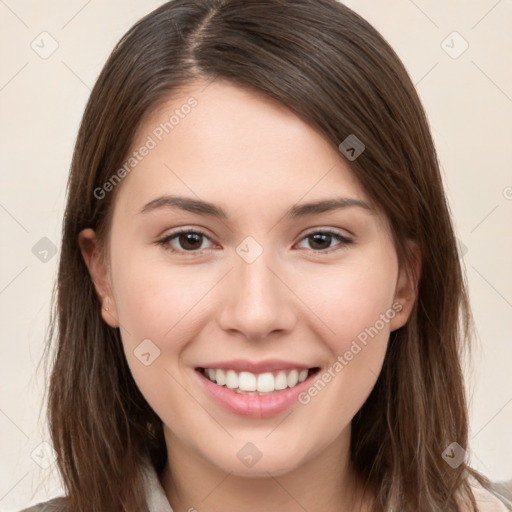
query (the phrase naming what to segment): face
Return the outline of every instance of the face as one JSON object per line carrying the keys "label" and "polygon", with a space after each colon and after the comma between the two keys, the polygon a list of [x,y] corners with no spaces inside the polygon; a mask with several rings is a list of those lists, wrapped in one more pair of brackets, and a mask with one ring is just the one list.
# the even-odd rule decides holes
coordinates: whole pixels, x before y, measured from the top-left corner
{"label": "face", "polygon": [[[93,231],[85,230],[79,240],[100,298],[109,309],[102,312],[105,322],[119,327],[128,364],[142,394],[164,423],[167,445],[182,446],[205,462],[238,475],[266,476],[284,474],[350,438],[350,421],[367,398],[381,369],[390,332],[405,324],[413,301],[413,286],[406,272],[400,269],[387,220],[373,205],[337,150],[289,110],[267,98],[219,81],[208,86],[198,81],[176,95],[143,122],[132,148],[140,157],[117,187],[106,261],[103,265]],[[167,134],[162,126],[178,108],[180,113]]]}

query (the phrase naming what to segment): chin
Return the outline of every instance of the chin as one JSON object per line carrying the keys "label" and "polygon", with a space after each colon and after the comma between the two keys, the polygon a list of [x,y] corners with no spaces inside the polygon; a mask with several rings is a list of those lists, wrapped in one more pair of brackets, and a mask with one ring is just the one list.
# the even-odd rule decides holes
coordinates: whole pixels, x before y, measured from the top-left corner
{"label": "chin", "polygon": [[[216,460],[211,460],[215,465],[227,473],[240,477],[267,478],[271,475],[277,477],[288,473],[297,468],[301,460],[295,452],[293,456],[283,451],[273,451],[269,454],[268,451],[262,450],[260,458],[256,460],[244,462],[244,458],[243,454],[239,455],[240,450],[232,455],[226,457],[226,454]],[[257,457],[255,449],[254,457]]]}

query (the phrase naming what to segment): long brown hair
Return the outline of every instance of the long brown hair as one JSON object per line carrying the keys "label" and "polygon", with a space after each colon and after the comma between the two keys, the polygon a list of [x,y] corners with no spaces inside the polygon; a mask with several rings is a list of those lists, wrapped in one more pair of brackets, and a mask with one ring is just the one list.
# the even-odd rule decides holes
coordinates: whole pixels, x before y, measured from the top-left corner
{"label": "long brown hair", "polygon": [[96,192],[123,165],[142,119],[180,87],[195,79],[221,79],[262,93],[279,101],[325,137],[336,148],[351,134],[366,145],[360,156],[347,162],[374,203],[378,205],[390,221],[400,264],[411,265],[410,239],[417,243],[422,262],[417,301],[407,324],[391,334],[383,369],[372,392],[352,422],[351,454],[353,465],[368,486],[376,491],[375,511],[458,511],[461,501],[477,509],[467,480],[470,474],[486,482],[464,462],[453,469],[441,455],[453,441],[467,449],[468,423],[461,362],[470,318],[464,281],[437,158],[424,110],[402,62],[384,39],[366,20],[335,0],[176,0],[166,3],[136,23],[115,47],[93,89],[80,126],[71,166],[56,295],[47,350],[55,348],[47,400],[51,436],[67,494],[64,509],[77,512],[146,511],[139,466],[146,455],[160,473],[167,457],[161,421],[140,393],[129,371],[118,330],[102,322],[99,302],[78,245],[78,233],[92,227],[105,239],[116,190],[99,199]]}

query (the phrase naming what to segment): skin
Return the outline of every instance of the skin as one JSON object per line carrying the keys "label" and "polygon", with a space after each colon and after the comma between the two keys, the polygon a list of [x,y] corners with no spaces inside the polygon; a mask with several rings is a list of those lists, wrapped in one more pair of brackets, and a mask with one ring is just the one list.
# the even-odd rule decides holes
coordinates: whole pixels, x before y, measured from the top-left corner
{"label": "skin", "polygon": [[[282,105],[259,94],[217,81],[205,88],[205,83],[194,82],[147,118],[140,127],[132,148],[139,148],[154,129],[193,95],[199,103],[118,185],[106,253],[91,229],[83,230],[78,241],[103,305],[103,321],[120,329],[128,364],[142,393],[163,422],[169,462],[160,480],[175,512],[191,509],[214,512],[248,511],[367,510],[370,494],[364,495],[349,460],[350,422],[373,388],[382,365],[390,332],[406,324],[416,296],[413,275],[400,267],[386,217],[374,207],[342,156],[322,136]],[[306,406],[296,402],[289,410],[269,418],[244,418],[217,406],[199,384],[193,369],[208,362],[241,358],[257,361],[270,358],[290,360],[325,369],[348,350],[353,340],[398,301],[402,308],[335,377]],[[229,218],[221,220],[165,206],[145,213],[139,213],[147,203],[166,194],[181,195],[212,202],[225,209]],[[351,198],[366,202],[372,209],[349,207],[289,220],[284,213],[293,205],[336,197]],[[187,250],[186,240],[175,238],[167,244],[180,252],[172,252],[156,242],[181,227],[207,234]],[[161,354],[147,367],[133,353],[143,339],[151,339]],[[250,264],[235,251],[248,235],[254,238],[264,251]],[[236,453],[250,441],[263,455],[251,469],[241,463]],[[349,245],[333,238],[315,243],[309,235],[329,229],[353,240]]]}

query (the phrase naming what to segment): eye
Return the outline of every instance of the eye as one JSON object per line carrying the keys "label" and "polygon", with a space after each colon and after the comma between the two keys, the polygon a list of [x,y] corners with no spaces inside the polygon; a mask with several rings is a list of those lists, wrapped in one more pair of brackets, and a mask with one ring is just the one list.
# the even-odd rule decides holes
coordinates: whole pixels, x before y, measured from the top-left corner
{"label": "eye", "polygon": [[[203,242],[210,239],[206,234],[199,230],[182,229],[178,231],[167,235],[156,243],[160,245],[171,252],[189,254],[193,256],[202,254],[203,250],[208,248],[203,246]],[[351,239],[337,232],[330,230],[322,230],[308,233],[301,241],[309,241],[311,250],[316,253],[330,253],[347,245],[353,243]],[[334,241],[339,242],[333,246]]]}
{"label": "eye", "polygon": [[[329,253],[341,248],[352,243],[354,241],[338,232],[330,230],[323,230],[309,233],[303,238],[301,242],[305,240],[311,244],[311,248],[314,252]],[[334,241],[338,241],[338,244],[333,246],[330,244]],[[326,249],[332,249],[330,250],[324,250]]]}
{"label": "eye", "polygon": [[170,234],[161,239],[157,243],[166,249],[172,252],[193,253],[201,254],[202,249],[206,249],[203,246],[204,239],[210,240],[209,239],[206,234],[197,230],[183,229]]}

